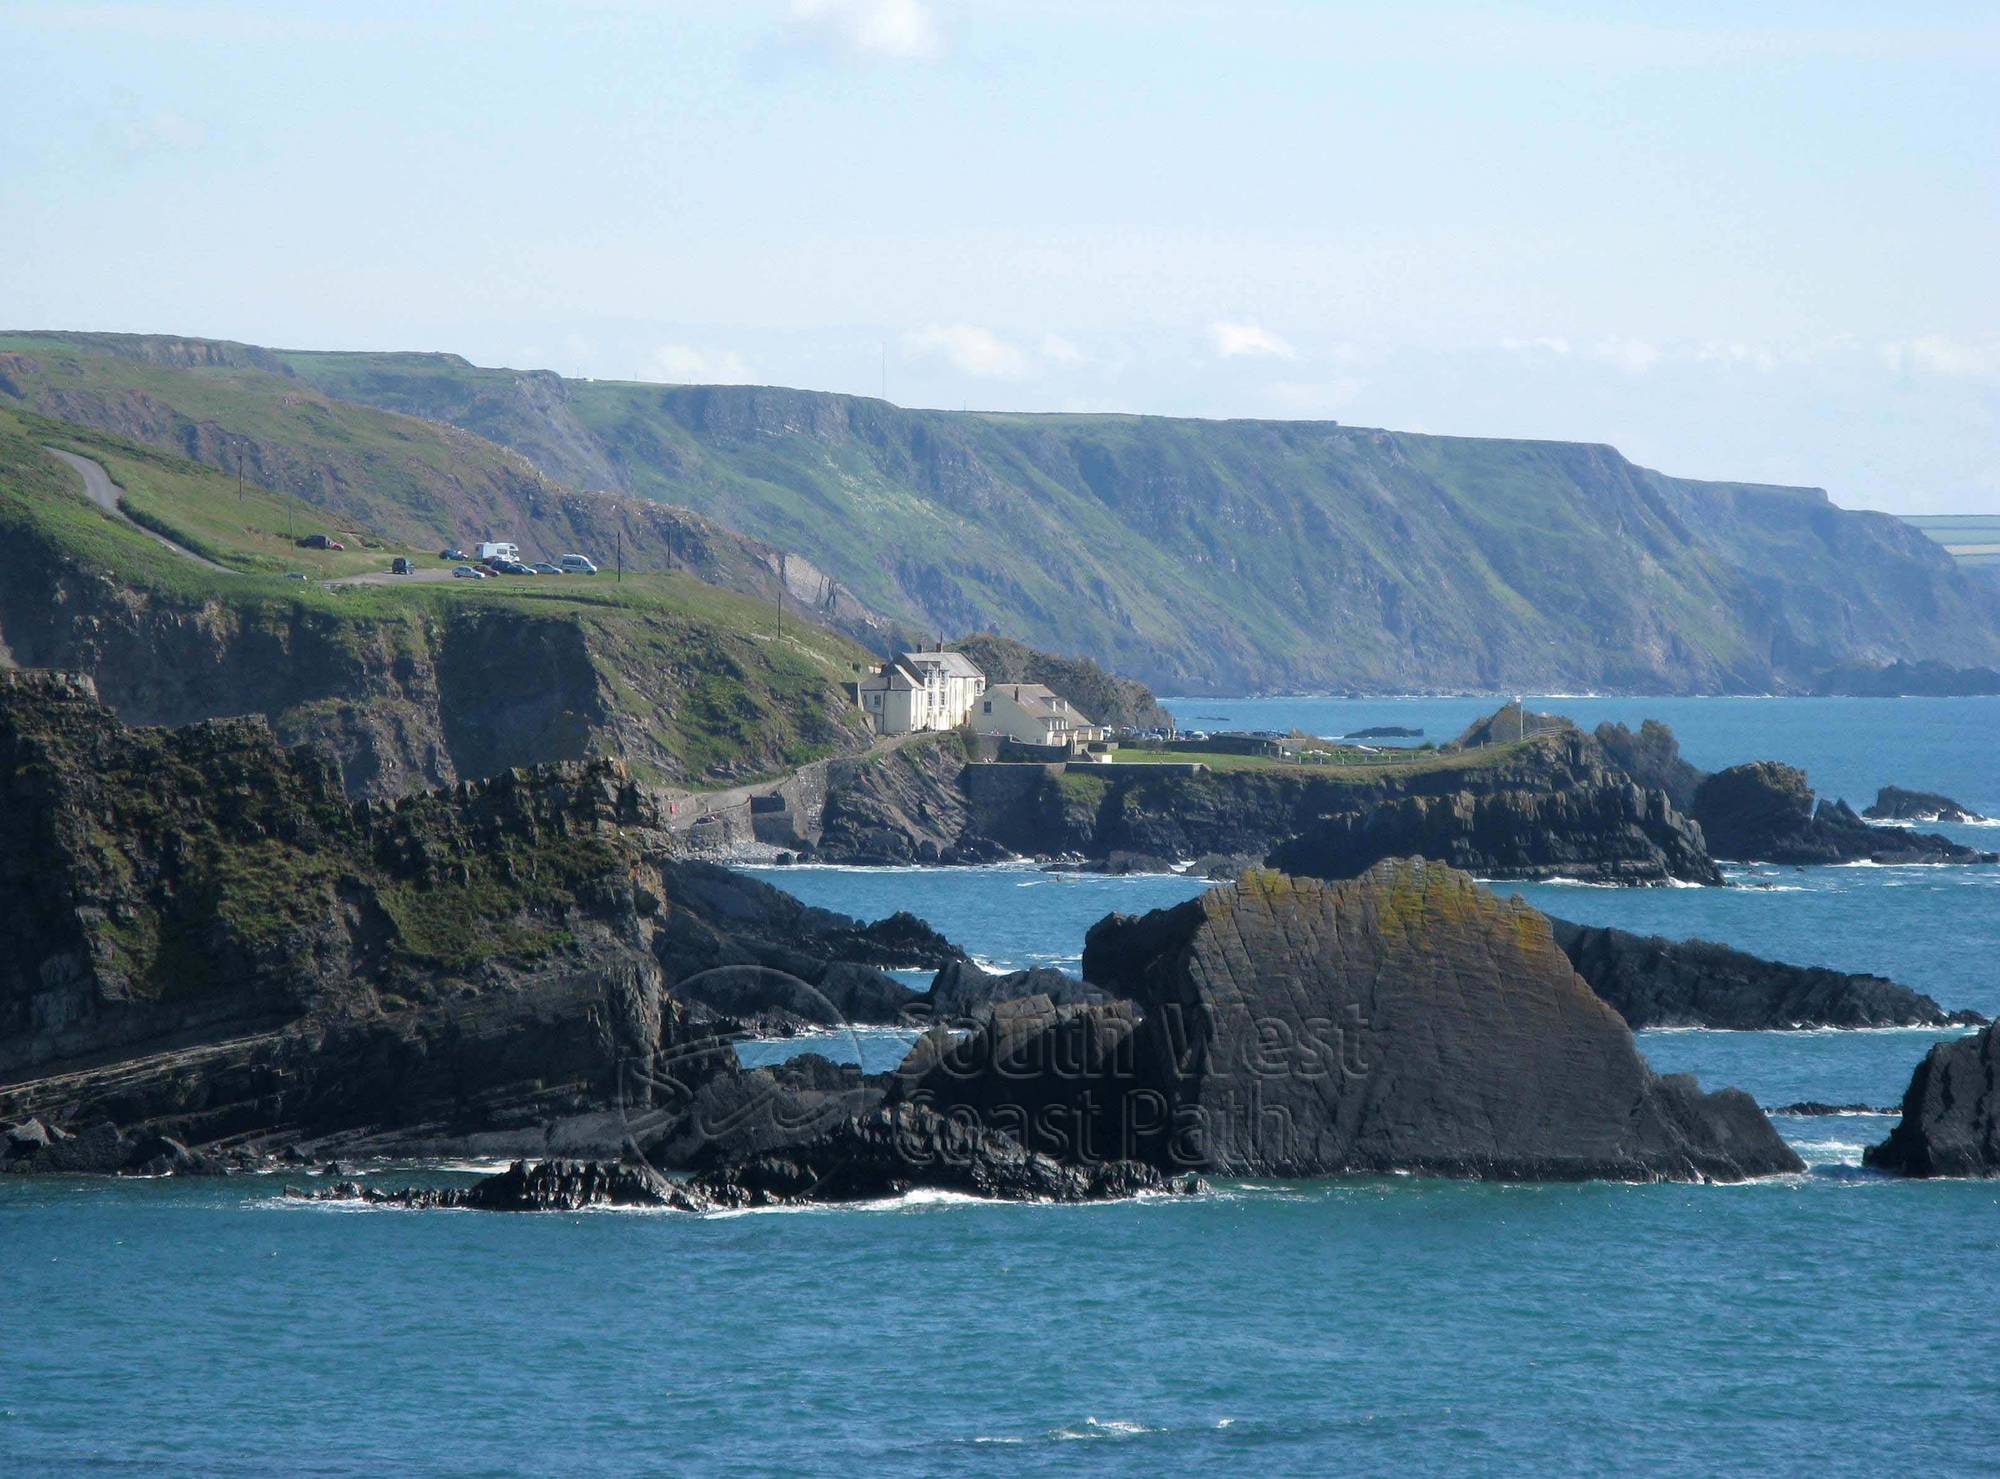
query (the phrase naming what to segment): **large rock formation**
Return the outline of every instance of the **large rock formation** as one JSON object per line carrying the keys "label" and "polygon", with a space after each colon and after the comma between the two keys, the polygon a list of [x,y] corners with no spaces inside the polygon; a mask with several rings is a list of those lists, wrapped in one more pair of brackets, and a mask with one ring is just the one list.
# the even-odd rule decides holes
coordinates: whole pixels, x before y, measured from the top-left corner
{"label": "large rock formation", "polygon": [[1891,785],[1879,788],[1876,801],[1863,811],[1862,816],[1870,820],[1939,822],[1963,824],[1985,822],[1986,818],[1941,794],[1907,789]]}
{"label": "large rock formation", "polygon": [[2000,1023],[1980,1033],[1933,1046],[1915,1071],[1902,1101],[1902,1119],[1886,1140],[1864,1152],[1866,1165],[1912,1177],[2000,1175]]}
{"label": "large rock formation", "polygon": [[1816,802],[1804,770],[1771,760],[1736,765],[1705,778],[1696,793],[1692,812],[1716,858],[1796,864],[1827,864],[1860,861],[1883,863],[1967,863],[2000,861],[2000,855],[1964,847],[1941,836],[1870,827],[1842,801]]}
{"label": "large rock formation", "polygon": [[[0,981],[0,1116],[83,1130],[111,1121],[131,1140],[340,1139],[386,1149],[613,1153],[626,1142],[625,1118],[682,1102],[707,1077],[734,1065],[723,1038],[737,1025],[715,1007],[740,982],[779,983],[804,1018],[913,995],[868,962],[948,964],[959,952],[907,916],[874,927],[805,906],[753,881],[677,859],[655,802],[614,762],[548,766],[387,803],[348,803],[331,766],[310,750],[281,749],[262,720],[216,721],[177,731],[127,729],[96,701],[88,681],[37,673],[0,673]],[[96,1164],[120,1170],[132,1156],[107,1143]],[[74,1145],[35,1157],[47,1164],[82,1154]]]}
{"label": "large rock formation", "polygon": [[1753,1030],[1911,1026],[1983,1025],[1986,1019],[1973,1011],[1948,1012],[1931,998],[1882,977],[1774,962],[1706,940],[1678,941],[1550,919],[1553,934],[1579,975],[1635,1029],[1677,1027]]}
{"label": "large rock formation", "polygon": [[1325,878],[1352,878],[1386,857],[1424,856],[1485,877],[1515,879],[1576,878],[1594,882],[1654,885],[1678,880],[1720,885],[1723,875],[1703,849],[1701,834],[1675,811],[1663,791],[1646,792],[1630,782],[1608,779],[1550,792],[1511,790],[1482,794],[1464,791],[1442,796],[1410,796],[1321,817],[1308,831],[1273,850],[1271,864],[1290,873]]}
{"label": "large rock formation", "polygon": [[956,1043],[927,1037],[902,1070],[894,1096],[997,1124],[1060,1159],[1136,1159],[1164,1168],[1285,1176],[1398,1171],[1490,1178],[1734,1179],[1801,1168],[1753,1101],[1732,1089],[1703,1095],[1689,1078],[1654,1075],[1621,1019],[1575,975],[1541,915],[1517,901],[1502,901],[1457,870],[1419,860],[1395,860],[1333,885],[1261,871],[1170,910],[1100,921],[1086,941],[1085,978],[1134,1005],[1057,1007],[1043,1002],[995,1013],[980,1031]]}

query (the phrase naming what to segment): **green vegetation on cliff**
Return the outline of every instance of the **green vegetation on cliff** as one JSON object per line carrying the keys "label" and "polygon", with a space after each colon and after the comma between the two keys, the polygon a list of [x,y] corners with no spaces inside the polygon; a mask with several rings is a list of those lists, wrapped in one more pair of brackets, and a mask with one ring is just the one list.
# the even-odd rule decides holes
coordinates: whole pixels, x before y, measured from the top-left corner
{"label": "green vegetation on cliff", "polygon": [[[1899,519],[1838,509],[1818,490],[1682,480],[1635,466],[1604,445],[1414,435],[1321,423],[915,411],[864,398],[770,388],[658,386],[475,367],[454,356],[308,353],[138,335],[19,335],[0,340],[0,396],[229,465],[239,436],[285,472],[261,480],[337,510],[368,501],[391,534],[499,523],[525,531],[632,528],[646,499],[704,533],[648,533],[649,546],[713,579],[746,590],[786,588],[791,600],[878,648],[901,636],[989,630],[1187,694],[1313,689],[1763,691],[1807,687],[1814,673],[1847,662],[2000,663],[2000,592]],[[222,398],[257,398],[254,416]]]}
{"label": "green vegetation on cliff", "polygon": [[[93,675],[107,701],[132,723],[182,723],[217,715],[263,712],[288,741],[315,740],[340,758],[351,792],[381,795],[544,761],[619,754],[646,780],[702,784],[750,779],[865,746],[866,736],[841,687],[868,654],[840,637],[776,615],[768,605],[678,573],[611,578],[553,577],[482,582],[406,580],[346,587],[283,578],[285,568],[332,576],[385,568],[396,552],[436,569],[435,555],[369,537],[375,548],[328,554],[295,549],[284,531],[314,509],[214,470],[87,428],[0,409],[0,529],[7,533],[9,576],[0,586],[0,654],[18,666],[75,668]],[[231,570],[211,570],[86,500],[79,476],[43,449],[58,445],[103,464],[132,515]]]}
{"label": "green vegetation on cliff", "polygon": [[688,506],[752,535],[804,550],[875,609],[929,632],[994,629],[1045,650],[1078,653],[1176,692],[1233,693],[1274,689],[1600,688],[1645,691],[1760,691],[1805,685],[1813,672],[1844,660],[1930,659],[1965,664],[2000,659],[2000,592],[1965,577],[1933,543],[1890,516],[1841,511],[1816,490],[1682,480],[1637,467],[1603,445],[1422,436],[1338,425],[1103,415],[1007,415],[904,410],[872,399],[760,387],[668,387],[483,370],[449,356],[284,355],[285,365],[329,393],[465,424],[528,455],[549,472]]}

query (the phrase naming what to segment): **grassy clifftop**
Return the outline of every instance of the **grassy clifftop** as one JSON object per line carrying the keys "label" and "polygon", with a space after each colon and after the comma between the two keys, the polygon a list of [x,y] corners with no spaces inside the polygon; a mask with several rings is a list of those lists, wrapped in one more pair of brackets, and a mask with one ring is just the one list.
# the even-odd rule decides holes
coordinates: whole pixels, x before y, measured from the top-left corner
{"label": "grassy clifftop", "polygon": [[[868,637],[992,630],[1044,650],[1080,654],[1167,691],[1215,693],[1286,689],[1756,691],[1808,686],[1813,674],[1841,663],[1933,660],[1963,666],[2000,662],[2000,590],[1955,567],[1944,551],[1898,519],[1838,509],[1816,490],[1682,480],[1637,467],[1605,446],[1414,435],[1340,425],[1102,415],[1008,415],[905,410],[873,399],[761,387],[666,387],[475,367],[454,356],[302,353],[123,335],[0,339],[0,394],[72,416],[61,357],[88,361],[92,415],[111,416],[119,384],[166,403],[178,392],[143,377],[168,374],[301,397],[300,422],[369,404],[404,428],[446,422],[506,448],[552,480],[685,507],[795,557],[783,574],[794,599],[880,614]],[[6,350],[40,368],[9,368]]]}
{"label": "grassy clifftop", "polygon": [[[444,581],[335,586],[284,578],[289,569],[324,577],[383,570],[398,552],[436,570],[436,554],[363,533],[369,547],[331,554],[297,550],[288,531],[326,528],[324,511],[179,458],[74,425],[0,409],[0,524],[9,548],[9,577],[0,584],[0,655],[13,664],[88,671],[109,703],[131,723],[181,723],[222,714],[265,713],[285,739],[321,742],[341,759],[351,793],[387,794],[538,762],[620,754],[643,780],[715,784],[785,771],[814,758],[862,749],[867,738],[839,686],[868,654],[838,636],[789,620],[780,632],[772,607],[681,574],[479,582]],[[212,571],[87,501],[77,474],[43,450],[53,444],[99,461],[120,487],[122,504],[148,526],[230,568]]]}
{"label": "grassy clifftop", "polygon": [[335,393],[465,423],[558,469],[692,507],[755,535],[807,550],[873,608],[932,632],[993,629],[1043,649],[1081,653],[1168,690],[1221,693],[1284,688],[1572,688],[1759,691],[1801,685],[1834,661],[1931,658],[1963,665],[2000,657],[2000,600],[1899,520],[1837,509],[1817,490],[1683,480],[1636,467],[1607,446],[1412,435],[1339,425],[1099,415],[990,415],[906,410],[865,398],[758,387],[676,387],[521,376],[435,356],[287,355],[294,371]]}

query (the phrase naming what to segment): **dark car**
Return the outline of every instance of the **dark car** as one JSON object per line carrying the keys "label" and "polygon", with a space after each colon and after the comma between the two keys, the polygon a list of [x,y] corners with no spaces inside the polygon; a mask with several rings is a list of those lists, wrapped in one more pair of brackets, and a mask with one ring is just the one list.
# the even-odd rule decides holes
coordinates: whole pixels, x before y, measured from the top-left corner
{"label": "dark car", "polygon": [[559,566],[546,562],[536,562],[529,567],[532,572],[537,575],[560,575],[565,573]]}
{"label": "dark car", "polygon": [[298,538],[296,542],[298,547],[312,549],[324,550],[338,547],[326,534],[314,534]]}
{"label": "dark car", "polygon": [[440,552],[439,558],[446,561],[463,562],[469,558],[463,551],[455,547],[448,547]]}
{"label": "dark car", "polygon": [[406,557],[397,557],[392,561],[391,574],[406,575],[412,573],[413,567],[411,561]]}

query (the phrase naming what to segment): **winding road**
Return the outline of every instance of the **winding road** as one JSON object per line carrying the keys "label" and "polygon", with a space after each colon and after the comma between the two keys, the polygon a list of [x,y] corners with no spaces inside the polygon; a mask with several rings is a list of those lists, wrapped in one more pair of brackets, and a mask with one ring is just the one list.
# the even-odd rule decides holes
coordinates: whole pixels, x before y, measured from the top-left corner
{"label": "winding road", "polygon": [[102,465],[86,457],[51,446],[44,446],[45,450],[81,475],[87,497],[109,515],[184,558],[212,571],[230,575],[243,573],[213,561],[134,521],[119,507],[119,489]]}

